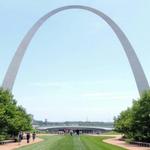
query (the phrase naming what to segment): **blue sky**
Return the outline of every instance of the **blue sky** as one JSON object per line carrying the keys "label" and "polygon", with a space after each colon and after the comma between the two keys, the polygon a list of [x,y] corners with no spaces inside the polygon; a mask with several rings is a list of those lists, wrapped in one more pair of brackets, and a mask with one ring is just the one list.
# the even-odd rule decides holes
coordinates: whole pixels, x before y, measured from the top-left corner
{"label": "blue sky", "polygon": [[[23,105],[29,113],[33,114],[35,118],[44,120],[46,118],[50,121],[81,120],[86,121],[87,119],[91,121],[112,121],[114,116],[118,115],[121,111],[132,105],[132,99],[139,97],[131,69],[121,45],[115,35],[107,24],[101,19],[89,12],[82,10],[67,10],[56,15],[49,19],[39,30],[32,41],[25,55],[14,86],[13,93],[19,104]],[[0,82],[2,83],[4,76],[11,59],[14,54],[16,49],[23,37],[33,24],[43,15],[51,10],[64,5],[78,4],[90,6],[99,9],[112,18],[123,30],[131,42],[137,54],[149,81],[150,81],[150,63],[149,58],[150,54],[149,33],[150,20],[149,22],[150,6],[150,1],[146,0],[121,0],[104,0],[75,0],[59,0],[55,1],[43,0],[29,0],[23,1],[17,0],[9,1],[11,0],[0,1],[0,16],[1,20],[0,37]]]}

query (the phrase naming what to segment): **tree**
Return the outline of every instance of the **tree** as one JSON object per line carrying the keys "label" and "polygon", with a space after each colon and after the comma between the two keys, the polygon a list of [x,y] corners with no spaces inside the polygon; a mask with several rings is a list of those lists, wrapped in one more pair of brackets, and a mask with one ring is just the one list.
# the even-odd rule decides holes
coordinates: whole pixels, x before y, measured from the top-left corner
{"label": "tree", "polygon": [[129,136],[132,129],[132,122],[133,124],[132,117],[132,111],[129,107],[127,110],[121,112],[121,114],[117,117],[119,118],[115,118],[114,121],[115,130],[117,130],[119,132]]}
{"label": "tree", "polygon": [[1,87],[0,89],[0,135],[17,135],[19,131],[24,131],[31,130],[32,128],[31,119],[30,115],[27,114],[25,109],[21,106],[17,106],[17,104],[16,100],[15,100],[13,95],[8,91],[4,90]]}
{"label": "tree", "polygon": [[149,142],[150,140],[150,104],[150,91],[147,91],[143,93],[140,99],[136,100],[133,101],[133,103],[132,107],[120,113],[120,115],[116,118],[115,118],[114,122],[115,130],[122,133],[126,135],[126,137],[131,138],[134,140],[139,141],[144,141]]}

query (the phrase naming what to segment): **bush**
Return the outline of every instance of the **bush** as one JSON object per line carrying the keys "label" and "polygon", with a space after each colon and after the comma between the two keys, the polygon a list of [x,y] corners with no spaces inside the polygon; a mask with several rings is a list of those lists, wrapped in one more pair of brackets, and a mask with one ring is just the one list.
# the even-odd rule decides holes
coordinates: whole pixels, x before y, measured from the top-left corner
{"label": "bush", "polygon": [[114,120],[114,124],[115,130],[121,133],[125,134],[126,137],[133,140],[138,141],[150,142],[150,106],[150,91],[147,91],[143,93],[140,99],[136,100],[133,101],[133,103],[132,107],[120,113],[120,115],[116,118]]}

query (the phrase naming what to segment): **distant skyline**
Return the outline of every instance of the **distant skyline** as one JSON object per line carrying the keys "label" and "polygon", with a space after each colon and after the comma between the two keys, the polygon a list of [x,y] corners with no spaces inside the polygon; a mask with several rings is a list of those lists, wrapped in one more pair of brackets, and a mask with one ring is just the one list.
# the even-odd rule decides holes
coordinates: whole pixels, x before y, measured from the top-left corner
{"label": "distant skyline", "polygon": [[[24,106],[28,112],[34,115],[35,119],[43,120],[46,118],[50,121],[77,121],[79,120],[86,121],[88,117],[88,121],[112,121],[114,116],[118,115],[121,111],[132,105],[132,99],[139,97],[138,93],[132,73],[126,57],[122,48],[117,38],[108,25],[101,19],[91,13],[81,10],[70,10],[58,14],[54,17],[50,18],[38,32],[29,47],[26,54],[18,74],[13,93],[19,104]],[[110,2],[101,0],[87,1],[76,0],[76,2],[64,0],[53,2],[46,0],[36,2],[35,0],[31,1],[27,0],[22,2],[15,0],[12,2],[6,0],[5,2],[0,1],[0,15],[1,19],[0,38],[1,42],[0,51],[0,78],[1,84],[8,66],[19,44],[23,37],[33,24],[42,16],[51,10],[64,5],[77,4],[85,5],[96,8],[108,15],[121,27],[131,42],[140,60],[148,80],[150,80],[150,63],[149,58],[150,54],[149,35],[149,28],[150,22],[148,19],[150,11],[150,2],[145,0],[141,2],[133,0],[132,2],[128,0],[124,1],[115,0]]]}

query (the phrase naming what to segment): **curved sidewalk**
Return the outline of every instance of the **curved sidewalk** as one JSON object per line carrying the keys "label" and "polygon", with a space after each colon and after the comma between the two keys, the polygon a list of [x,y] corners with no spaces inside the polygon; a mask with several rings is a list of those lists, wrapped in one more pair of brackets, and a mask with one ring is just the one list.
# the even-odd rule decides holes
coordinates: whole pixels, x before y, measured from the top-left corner
{"label": "curved sidewalk", "polygon": [[37,138],[36,138],[34,142],[31,140],[30,139],[30,143],[26,143],[28,142],[26,140],[22,140],[21,144],[19,146],[18,142],[14,143],[7,144],[3,145],[0,145],[0,150],[13,150],[17,148],[21,148],[20,147],[33,144],[43,141],[43,139]]}
{"label": "curved sidewalk", "polygon": [[146,147],[141,147],[136,145],[132,145],[127,143],[123,141],[118,140],[122,137],[120,136],[115,136],[114,138],[103,140],[104,142],[110,144],[122,147],[128,150],[150,150],[150,148]]}

